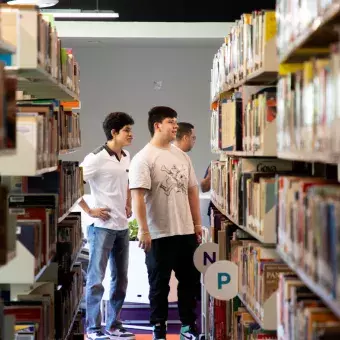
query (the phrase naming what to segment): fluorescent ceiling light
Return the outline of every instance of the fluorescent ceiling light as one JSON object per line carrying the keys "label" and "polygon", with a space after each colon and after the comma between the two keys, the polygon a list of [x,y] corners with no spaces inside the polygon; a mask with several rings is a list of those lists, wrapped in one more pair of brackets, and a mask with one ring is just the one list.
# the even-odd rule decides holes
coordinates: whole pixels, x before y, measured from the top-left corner
{"label": "fluorescent ceiling light", "polygon": [[118,18],[119,14],[115,12],[111,11],[89,11],[73,10],[69,9],[71,10],[46,10],[42,11],[43,14],[47,14],[51,15],[55,18],[85,19],[109,18]]}
{"label": "fluorescent ceiling light", "polygon": [[56,5],[57,3],[58,5],[59,0],[12,0],[7,2],[8,5],[33,5],[37,6],[41,8],[51,7]]}

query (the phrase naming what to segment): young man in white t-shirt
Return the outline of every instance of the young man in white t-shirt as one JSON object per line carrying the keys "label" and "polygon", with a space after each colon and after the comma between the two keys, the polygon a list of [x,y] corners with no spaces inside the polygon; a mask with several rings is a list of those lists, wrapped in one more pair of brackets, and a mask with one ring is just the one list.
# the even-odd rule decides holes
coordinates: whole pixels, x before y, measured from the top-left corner
{"label": "young man in white t-shirt", "polygon": [[150,288],[149,296],[151,313],[150,321],[154,328],[153,335],[156,340],[166,339],[166,325],[168,314],[168,305],[169,283],[172,270],[174,270],[178,283],[178,303],[180,319],[182,323],[181,334],[181,339],[198,339],[198,333],[196,325],[196,286],[199,279],[199,274],[193,263],[193,255],[201,239],[202,230],[197,179],[190,159],[183,151],[171,144],[176,137],[177,127],[177,114],[171,107],[153,107],[149,112],[148,125],[152,138],[150,142],[134,157],[131,163],[129,177],[130,188],[132,193],[133,209],[139,225],[139,234],[140,246],[145,250]]}
{"label": "young man in white t-shirt", "polygon": [[[90,208],[84,200],[79,203],[82,208],[92,219],[92,223],[88,229],[89,255],[89,262],[86,287],[86,335],[89,340],[125,339],[135,339],[134,335],[123,328],[119,316],[126,294],[128,279],[129,237],[128,222],[127,218],[131,216],[131,196],[128,187],[128,174],[130,163],[130,154],[123,148],[131,144],[133,138],[132,131],[133,120],[128,114],[120,112],[109,113],[103,123],[103,129],[107,138],[107,142],[96,150],[87,155],[82,163],[84,181],[89,184],[94,202],[94,206]],[[101,312],[100,307],[104,289],[102,283],[104,279],[108,261],[110,266],[111,274],[110,296],[106,328],[103,333],[101,326]]]}

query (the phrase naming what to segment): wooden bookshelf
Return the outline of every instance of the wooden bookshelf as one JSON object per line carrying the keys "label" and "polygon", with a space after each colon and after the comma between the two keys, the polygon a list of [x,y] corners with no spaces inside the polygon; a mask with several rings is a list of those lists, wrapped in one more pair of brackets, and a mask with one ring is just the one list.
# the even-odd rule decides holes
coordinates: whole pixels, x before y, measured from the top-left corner
{"label": "wooden bookshelf", "polygon": [[[286,0],[277,1],[277,14],[278,26],[274,43],[264,48],[272,51],[262,66],[246,72],[244,65],[237,60],[248,44],[241,41],[242,51],[230,61],[222,48],[217,53],[213,63],[211,93],[212,126],[211,133],[212,152],[219,155],[219,160],[211,163],[218,163],[212,173],[212,202],[226,225],[231,222],[239,229],[233,234],[234,240],[242,240],[242,231],[254,239],[255,244],[271,249],[278,254],[277,263],[286,268],[282,273],[282,284],[261,307],[247,295],[253,293],[254,285],[258,288],[258,281],[251,279],[242,271],[251,287],[243,286],[238,296],[251,316],[264,330],[277,330],[277,340],[286,340],[292,330],[281,321],[280,289],[296,282],[296,287],[302,287],[311,294],[310,299],[321,305],[326,317],[340,327],[340,290],[337,285],[339,260],[331,254],[335,254],[339,241],[335,236],[325,237],[339,233],[337,219],[340,207],[340,191],[337,184],[340,180],[339,117],[338,85],[327,81],[339,73],[339,41],[340,1],[319,2],[315,8],[307,2],[300,9],[288,7]],[[244,133],[245,128],[249,129],[247,138],[258,138],[258,122],[250,126],[244,125],[243,113],[246,108],[246,101],[270,85],[276,87],[276,124],[263,145],[271,150],[248,151],[237,141],[237,133]],[[262,200],[269,192],[255,187],[256,182],[260,177],[258,168],[248,178],[237,172],[238,160],[264,160],[291,160],[291,169],[275,169],[276,176],[271,179],[269,172],[264,177],[274,181],[276,202],[272,210],[276,216],[261,224],[256,219],[267,215],[267,205],[265,215],[252,205],[254,198]],[[246,33],[248,21],[242,17],[233,33],[232,41],[239,45],[239,32]],[[236,113],[222,105],[242,100],[242,119],[231,118]],[[249,219],[244,225],[244,191],[246,187],[246,214],[251,206],[253,216],[249,226]],[[297,312],[287,310],[284,317],[297,317],[295,313],[313,313],[307,304]],[[311,93],[307,91],[309,84],[319,84]],[[242,129],[234,130],[234,124],[242,124]],[[304,330],[306,339],[310,339],[313,335]],[[307,96],[309,101],[317,106],[307,107]],[[274,57],[276,49],[279,49],[279,58]],[[248,266],[254,265],[248,257]],[[330,105],[334,98],[336,105]],[[337,165],[338,174],[333,171]],[[226,114],[229,120],[225,123]],[[254,230],[260,230],[261,235]],[[239,265],[245,266],[238,260]],[[249,188],[255,192],[250,193]]]}
{"label": "wooden bookshelf", "polygon": [[290,267],[299,277],[311,291],[312,291],[323,300],[323,301],[333,312],[336,315],[340,318],[340,305],[339,301],[335,300],[336,299],[331,298],[330,294],[317,284],[298,266],[278,247],[277,251],[280,256]]}
{"label": "wooden bookshelf", "polygon": [[[337,35],[333,28],[335,24],[339,23],[340,13],[340,3],[334,1],[321,13],[313,20],[305,30],[298,35],[294,41],[287,46],[285,51],[280,58],[280,63],[291,63],[304,61],[311,56],[315,56],[319,52],[314,48],[326,47],[326,49],[331,42],[337,41]],[[327,54],[323,50],[320,53],[321,56]]]}
{"label": "wooden bookshelf", "polygon": [[[9,6],[0,4],[0,65],[3,71],[1,86],[2,95],[7,102],[2,104],[0,117],[5,123],[0,126],[0,176],[3,196],[0,209],[6,223],[0,222],[0,233],[4,239],[0,245],[6,246],[6,254],[2,248],[0,270],[0,283],[4,291],[9,293],[4,307],[0,301],[0,338],[9,339],[16,337],[15,331],[16,319],[9,307],[16,300],[29,302],[49,298],[48,305],[49,313],[43,313],[38,323],[40,333],[35,337],[41,338],[43,328],[48,324],[48,334],[44,333],[47,339],[70,339],[83,296],[83,284],[81,264],[77,261],[84,244],[81,228],[81,218],[79,213],[72,213],[72,209],[78,204],[82,190],[82,175],[76,162],[60,162],[57,157],[75,152],[80,148],[79,99],[79,67],[72,50],[63,48],[53,23],[46,21],[35,6]],[[44,195],[54,197],[54,204],[44,200]],[[39,187],[38,181],[50,180],[47,186]],[[48,223],[44,220],[45,214],[49,218]],[[22,303],[21,308],[26,308],[26,304]],[[43,199],[43,204],[39,204],[39,199]],[[72,112],[73,107],[79,112]],[[50,189],[52,194],[45,194]],[[77,187],[76,179],[81,185]],[[61,106],[64,102],[66,110]],[[22,204],[21,208],[15,203]]]}

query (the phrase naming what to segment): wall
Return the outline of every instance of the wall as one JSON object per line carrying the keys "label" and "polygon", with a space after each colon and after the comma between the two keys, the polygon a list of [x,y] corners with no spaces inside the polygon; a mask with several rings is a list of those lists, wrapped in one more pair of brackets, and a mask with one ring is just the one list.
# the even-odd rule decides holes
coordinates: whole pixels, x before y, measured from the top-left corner
{"label": "wall", "polygon": [[[101,125],[106,114],[112,111],[120,110],[130,113],[135,119],[134,133],[135,137],[134,142],[129,151],[133,155],[149,141],[149,133],[147,129],[147,112],[153,105],[165,105],[173,107],[179,114],[179,120],[192,122],[196,128],[198,138],[194,149],[190,154],[199,179],[203,176],[208,164],[213,157],[210,152],[210,117],[209,108],[210,72],[213,56],[217,49],[213,47],[201,48],[188,48],[184,47],[172,48],[164,48],[154,47],[150,48],[122,47],[107,46],[109,47],[81,47],[75,48],[75,54],[80,64],[81,76],[81,118],[82,146],[79,151],[64,158],[81,160],[89,152],[105,141]],[[154,89],[154,81],[163,81],[162,89],[158,91]]]}

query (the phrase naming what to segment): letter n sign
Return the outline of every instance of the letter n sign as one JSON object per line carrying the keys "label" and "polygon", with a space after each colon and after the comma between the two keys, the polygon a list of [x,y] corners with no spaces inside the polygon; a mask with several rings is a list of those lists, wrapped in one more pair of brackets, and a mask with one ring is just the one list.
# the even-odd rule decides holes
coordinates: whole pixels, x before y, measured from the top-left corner
{"label": "letter n sign", "polygon": [[212,242],[208,242],[200,245],[196,250],[194,256],[194,262],[196,269],[202,273],[205,273],[208,267],[214,263],[218,260],[219,252],[218,254],[219,250],[218,244]]}
{"label": "letter n sign", "polygon": [[209,253],[205,251],[203,254],[203,260],[204,266],[207,266],[207,261],[211,262],[209,263],[211,264],[215,262],[216,262],[216,251],[210,252]]}

